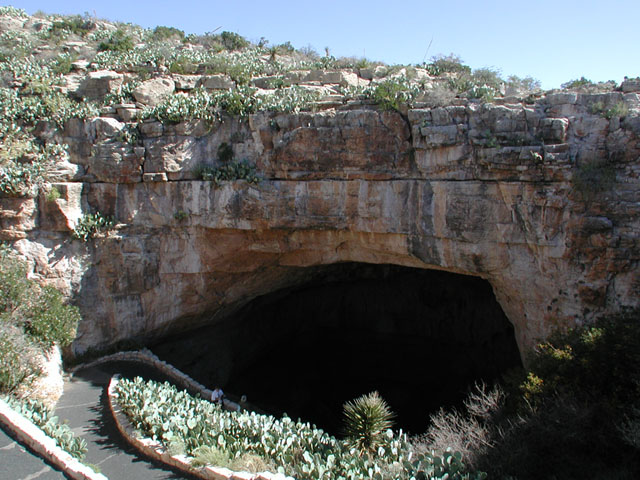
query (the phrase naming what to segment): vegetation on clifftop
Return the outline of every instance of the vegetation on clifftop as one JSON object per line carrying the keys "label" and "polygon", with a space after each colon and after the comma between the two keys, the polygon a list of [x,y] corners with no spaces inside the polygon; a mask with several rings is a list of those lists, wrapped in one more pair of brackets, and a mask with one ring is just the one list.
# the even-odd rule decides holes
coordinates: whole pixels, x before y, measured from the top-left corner
{"label": "vegetation on clifftop", "polygon": [[[489,101],[507,94],[521,98],[539,94],[539,82],[531,78],[501,78],[498,71],[486,68],[473,70],[454,55],[437,56],[419,65],[387,65],[362,58],[336,58],[328,54],[321,56],[310,48],[296,49],[290,43],[271,45],[263,38],[255,45],[234,32],[187,34],[175,28],[163,26],[148,30],[128,23],[102,21],[87,14],[67,16],[38,13],[32,17],[22,10],[7,6],[0,8],[0,14],[12,28],[0,33],[0,194],[15,196],[33,196],[55,165],[70,159],[61,131],[70,119],[114,115],[114,106],[126,104],[136,108],[136,114],[127,120],[127,132],[138,132],[137,124],[148,118],[173,123],[201,118],[212,125],[224,114],[244,116],[260,111],[293,112],[326,108],[351,102],[366,102],[403,112],[411,106],[435,107],[458,101]],[[134,92],[146,79],[169,76],[176,80],[176,89],[155,105],[136,104]],[[90,73],[107,70],[124,76],[104,93],[87,97],[86,86]],[[566,84],[566,88],[592,92],[612,90],[616,85],[594,83],[583,78]],[[624,115],[623,106],[602,110],[606,117]],[[138,138],[134,133],[125,135],[128,144],[137,145]]]}

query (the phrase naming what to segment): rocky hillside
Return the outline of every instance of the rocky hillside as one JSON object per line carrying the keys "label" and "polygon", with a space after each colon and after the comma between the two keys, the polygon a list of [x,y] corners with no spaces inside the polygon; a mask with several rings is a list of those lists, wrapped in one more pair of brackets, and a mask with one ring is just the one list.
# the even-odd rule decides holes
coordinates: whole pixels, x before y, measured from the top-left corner
{"label": "rocky hillside", "polygon": [[540,92],[532,79],[502,79],[492,70],[472,70],[450,56],[419,66],[390,66],[299,51],[288,45],[253,45],[232,32],[194,36],[164,26],[149,30],[82,17],[30,16],[8,6],[0,9],[1,104],[0,189],[0,237],[31,261],[34,275],[65,290],[84,313],[75,344],[76,352],[187,329],[229,314],[255,297],[303,281],[314,266],[340,262],[389,263],[482,276],[490,282],[524,349],[554,327],[638,306],[640,207],[640,79],[596,85],[581,78],[560,91]]}

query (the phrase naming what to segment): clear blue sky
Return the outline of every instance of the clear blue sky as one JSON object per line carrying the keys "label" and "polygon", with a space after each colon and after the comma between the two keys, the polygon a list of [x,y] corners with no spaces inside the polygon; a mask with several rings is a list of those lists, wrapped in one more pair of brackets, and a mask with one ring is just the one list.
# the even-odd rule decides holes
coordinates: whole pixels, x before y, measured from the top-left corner
{"label": "clear blue sky", "polygon": [[579,1],[569,0],[544,0],[521,2],[514,0],[475,1],[469,0],[408,1],[378,0],[355,2],[331,0],[309,1],[248,0],[234,1],[159,0],[154,2],[143,0],[15,0],[3,3],[25,9],[29,15],[40,9],[48,13],[77,14],[90,13],[102,18],[134,23],[146,27],[161,25],[177,27],[188,33],[202,33],[216,29],[234,31],[255,42],[264,36],[272,45],[289,41],[296,47],[312,46],[321,54],[327,46],[333,56],[357,56],[389,63],[416,64],[437,54],[454,53],[473,68],[494,67],[505,75],[531,76],[540,80],[544,88],[554,88],[567,81],[584,76],[594,81],[615,80],[620,83],[624,76],[640,76],[640,0]]}

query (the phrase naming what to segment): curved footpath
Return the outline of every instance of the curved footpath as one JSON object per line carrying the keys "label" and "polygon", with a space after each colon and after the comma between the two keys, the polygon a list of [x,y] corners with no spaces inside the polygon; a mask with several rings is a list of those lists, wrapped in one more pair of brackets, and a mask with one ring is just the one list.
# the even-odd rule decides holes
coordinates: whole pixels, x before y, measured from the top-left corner
{"label": "curved footpath", "polygon": [[135,362],[114,361],[81,369],[65,380],[64,392],[57,405],[55,412],[61,422],[66,422],[76,434],[86,440],[88,449],[85,461],[98,467],[103,475],[113,480],[146,479],[192,479],[196,478],[144,457],[127,444],[118,431],[108,410],[106,398],[108,384],[112,375],[118,373],[122,376],[132,378],[139,375],[147,379],[164,381],[169,379],[148,366]]}

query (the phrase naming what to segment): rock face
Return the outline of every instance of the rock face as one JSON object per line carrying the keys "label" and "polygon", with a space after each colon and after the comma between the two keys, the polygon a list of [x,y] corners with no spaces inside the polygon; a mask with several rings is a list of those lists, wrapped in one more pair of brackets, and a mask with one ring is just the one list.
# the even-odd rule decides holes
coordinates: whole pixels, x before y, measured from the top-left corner
{"label": "rock face", "polygon": [[[71,146],[71,161],[80,168],[59,183],[64,198],[49,206],[44,199],[0,199],[2,236],[34,262],[36,274],[65,287],[85,314],[74,346],[76,353],[133,338],[157,337],[219,319],[239,309],[253,298],[300,282],[304,267],[343,262],[386,263],[474,275],[487,279],[514,329],[522,352],[557,326],[570,325],[607,313],[640,306],[639,242],[640,222],[640,101],[637,93],[594,94],[552,93],[532,104],[520,103],[485,104],[470,102],[440,108],[408,110],[407,116],[355,103],[337,109],[295,114],[258,113],[247,118],[224,118],[214,126],[198,121],[170,125],[148,120],[140,126],[141,141],[134,146],[123,142],[121,123],[112,119],[68,122],[63,140]],[[219,152],[253,163],[261,180],[256,186],[240,180],[220,184],[199,180],[194,171],[201,163],[220,165]],[[83,245],[63,231],[77,218],[77,208],[116,217],[118,228]],[[628,116],[608,118],[595,112],[594,105],[609,107],[622,101],[627,105]],[[119,79],[106,76],[98,81],[112,83]]]}

